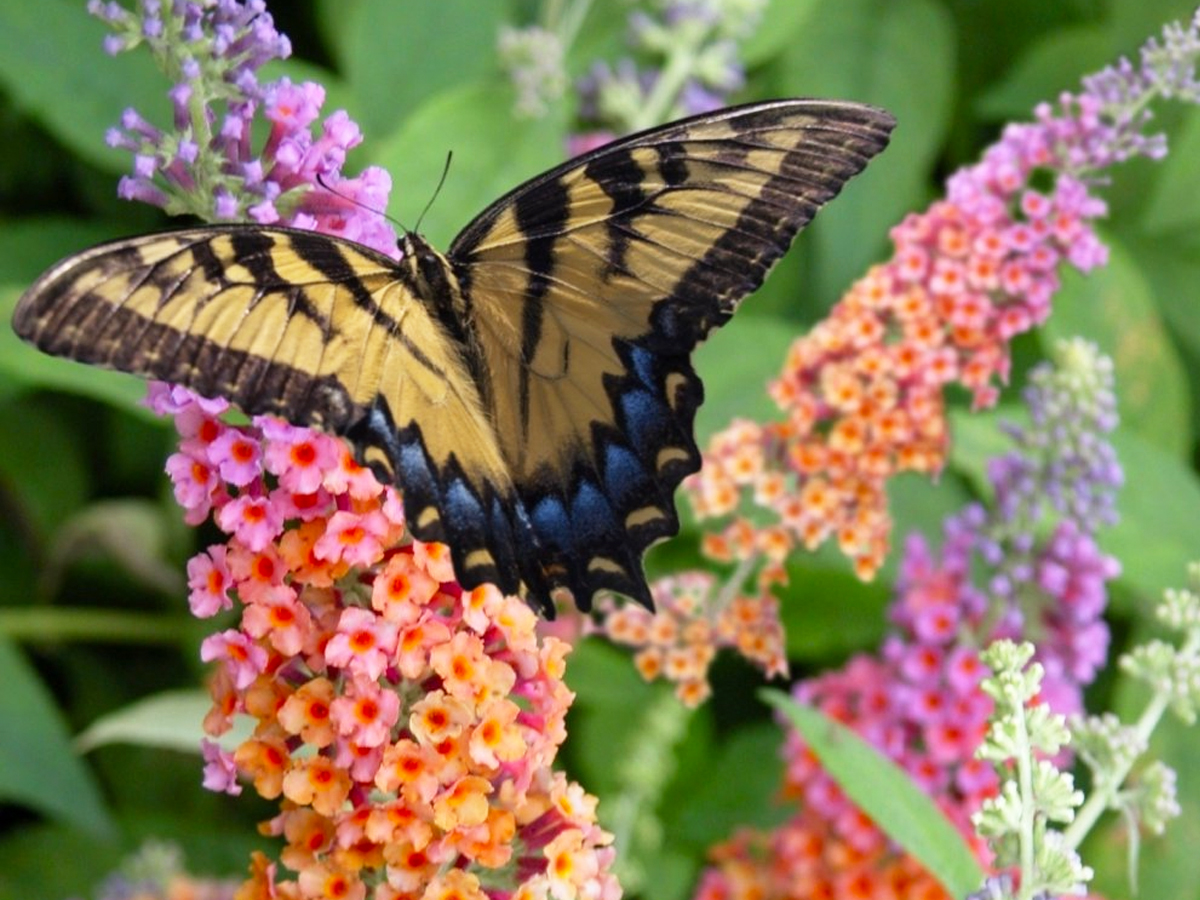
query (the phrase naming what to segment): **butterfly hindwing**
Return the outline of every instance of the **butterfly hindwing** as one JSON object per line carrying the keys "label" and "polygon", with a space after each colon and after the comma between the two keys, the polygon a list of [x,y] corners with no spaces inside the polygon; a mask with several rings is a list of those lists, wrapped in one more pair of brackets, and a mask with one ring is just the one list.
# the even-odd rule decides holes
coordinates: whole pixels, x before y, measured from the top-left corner
{"label": "butterfly hindwing", "polygon": [[727,109],[632,136],[564,164],[514,190],[487,209],[455,241],[449,253],[480,333],[498,437],[512,469],[516,493],[529,513],[551,584],[567,586],[585,609],[593,592],[607,587],[649,602],[640,556],[646,545],[678,530],[672,493],[682,478],[698,469],[700,457],[691,431],[703,389],[690,364],[690,350],[714,328],[725,322],[745,295],[757,288],[801,227],[885,146],[893,121],[885,112],[853,103],[781,101]]}

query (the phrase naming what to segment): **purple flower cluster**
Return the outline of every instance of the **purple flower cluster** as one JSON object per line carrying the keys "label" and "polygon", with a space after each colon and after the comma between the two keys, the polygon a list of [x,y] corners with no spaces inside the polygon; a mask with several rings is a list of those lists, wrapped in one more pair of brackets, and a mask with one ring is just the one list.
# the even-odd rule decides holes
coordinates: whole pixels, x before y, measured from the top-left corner
{"label": "purple flower cluster", "polygon": [[[108,144],[134,153],[133,173],[121,179],[119,196],[160,206],[172,214],[190,213],[208,221],[250,219],[263,224],[285,224],[349,238],[394,256],[397,251],[395,233],[379,212],[386,208],[391,182],[386,171],[372,166],[353,179],[340,175],[348,150],[362,141],[360,129],[343,110],[325,117],[318,134],[312,133],[326,96],[323,87],[314,83],[294,84],[286,78],[260,85],[256,72],[265,62],[289,55],[289,41],[277,32],[262,0],[221,0],[208,4],[178,0],[165,10],[160,0],[143,0],[136,14],[113,4],[92,0],[88,9],[115,29],[105,48],[114,53],[147,43],[161,67],[176,83],[168,93],[174,110],[172,130],[160,130],[131,108],[124,113],[120,127],[109,130]],[[265,144],[256,152],[252,144],[252,124],[259,113],[271,124]]]}
{"label": "purple flower cluster", "polygon": [[[990,465],[993,504],[973,503],[946,521],[940,553],[917,534],[906,543],[890,617],[895,628],[877,655],[858,654],[843,668],[797,684],[795,697],[848,725],[897,764],[931,796],[985,863],[991,858],[985,843],[976,836],[970,817],[1000,786],[995,768],[974,754],[985,736],[994,703],[980,688],[987,671],[978,650],[999,637],[1034,640],[1044,671],[1040,699],[1062,715],[1082,710],[1081,693],[1105,660],[1110,635],[1101,617],[1107,601],[1106,583],[1118,573],[1117,562],[1098,550],[1093,532],[1114,520],[1113,497],[1122,477],[1106,437],[1116,424],[1111,362],[1083,340],[1060,345],[1056,364],[1035,368],[1025,395],[1031,423],[1008,431],[1018,447]],[[795,731],[785,741],[785,795],[800,799],[798,815],[757,843],[742,835],[716,853],[725,865],[706,874],[699,899],[797,896],[785,884],[837,884],[833,897],[879,896],[853,887],[889,880],[887,873],[907,864],[871,819],[849,799]],[[741,861],[773,888],[738,892],[729,859]],[[752,851],[765,862],[744,859]]]}
{"label": "purple flower cluster", "polygon": [[761,0],[722,2],[715,0],[674,0],[662,3],[657,17],[637,10],[629,18],[629,43],[634,55],[619,60],[614,67],[598,61],[576,85],[580,95],[580,117],[592,130],[573,137],[571,151],[577,153],[606,142],[615,135],[639,130],[674,118],[711,111],[727,104],[729,95],[744,84],[744,70],[737,52],[737,43],[755,29],[765,5]]}
{"label": "purple flower cluster", "polygon": [[210,0],[206,3],[192,0],[174,0],[164,17],[162,0],[142,0],[139,14],[132,13],[116,2],[88,1],[88,12],[106,22],[115,32],[105,40],[105,50],[112,55],[130,49],[146,40],[160,59],[174,58],[174,54],[162,55],[163,48],[171,41],[181,39],[197,51],[208,47],[209,52],[179,57],[175,63],[182,72],[203,65],[205,58],[211,55],[236,62],[230,84],[253,83],[255,70],[272,59],[289,57],[291,49],[288,39],[276,31],[263,0]]}
{"label": "purple flower cluster", "polygon": [[[1091,533],[1116,522],[1115,493],[1124,479],[1114,449],[1102,436],[1116,427],[1118,421],[1111,360],[1095,356],[1093,347],[1074,341],[1062,346],[1063,354],[1083,354],[1087,357],[1077,365],[1064,365],[1058,374],[1044,367],[1033,372],[1023,395],[1032,419],[1032,427],[1004,426],[1020,450],[994,462],[990,477],[1004,497],[1006,515],[1011,519],[1044,501]],[[1092,383],[1080,383],[1071,379],[1090,379]],[[1028,463],[1036,457],[1038,464]]]}
{"label": "purple flower cluster", "polygon": [[[1101,617],[1107,601],[1106,584],[1120,572],[1117,561],[1101,552],[1093,535],[1116,522],[1115,498],[1124,476],[1107,436],[1118,424],[1111,361],[1087,342],[1066,341],[1057,348],[1058,366],[1043,365],[1032,371],[1024,396],[1032,420],[1028,426],[1003,426],[1018,447],[988,464],[988,478],[994,497],[990,509],[975,503],[946,522],[940,569],[960,585],[961,610],[972,623],[972,636],[980,645],[1000,637],[1034,640],[1046,672],[1042,691],[1057,712],[1072,713],[1081,710],[1081,688],[1092,680],[1107,656],[1108,630]],[[928,578],[928,555],[919,537],[910,540],[900,583],[903,595]],[[896,623],[919,634],[919,620],[900,605],[894,615]],[[967,586],[973,571],[987,587],[982,591]]]}
{"label": "purple flower cluster", "polygon": [[1142,46],[1138,65],[1123,57],[1117,63],[1083,79],[1084,91],[1079,94],[1063,93],[1059,100],[1060,112],[1047,102],[1035,108],[1036,123],[1008,126],[1001,145],[1008,141],[1037,141],[1058,169],[1085,178],[1137,155],[1160,160],[1167,152],[1166,137],[1161,133],[1146,133],[1153,114],[1149,102],[1158,97],[1200,103],[1200,84],[1196,66],[1200,53],[1200,9],[1187,27],[1175,22],[1164,27],[1162,42],[1152,38]]}
{"label": "purple flower cluster", "polygon": [[1153,115],[1146,101],[1156,95],[1195,103],[1200,102],[1200,82],[1197,78],[1195,60],[1200,54],[1200,8],[1186,29],[1181,23],[1171,23],[1164,27],[1161,42],[1152,38],[1140,49],[1140,65],[1136,66],[1124,57],[1115,65],[1084,79],[1087,97],[1097,113],[1110,119],[1114,138],[1104,143],[1105,156],[1101,163],[1121,161],[1135,154],[1157,159],[1166,154],[1165,137],[1160,134],[1146,136],[1141,131]]}
{"label": "purple flower cluster", "polygon": [[[1007,428],[1018,448],[993,461],[988,470],[995,501],[988,508],[976,502],[946,522],[940,559],[919,535],[911,537],[906,546],[892,618],[899,630],[884,644],[882,665],[892,671],[885,688],[889,722],[876,722],[865,730],[880,729],[881,745],[917,775],[921,766],[934,766],[926,775],[944,780],[950,774],[956,790],[963,791],[957,811],[969,812],[992,777],[974,766],[973,750],[986,727],[990,706],[977,691],[981,667],[975,649],[1001,637],[1035,640],[1045,673],[1041,695],[1058,713],[1069,714],[1082,710],[1081,693],[1106,659],[1109,633],[1101,616],[1107,602],[1106,584],[1120,572],[1116,560],[1100,552],[1093,534],[1116,519],[1114,499],[1123,475],[1105,435],[1117,425],[1111,361],[1082,340],[1059,345],[1057,366],[1043,365],[1034,370],[1024,396],[1032,417],[1030,426]],[[845,675],[832,675],[799,688],[808,701],[822,703],[839,692]],[[980,779],[974,790],[967,791],[962,778]]]}

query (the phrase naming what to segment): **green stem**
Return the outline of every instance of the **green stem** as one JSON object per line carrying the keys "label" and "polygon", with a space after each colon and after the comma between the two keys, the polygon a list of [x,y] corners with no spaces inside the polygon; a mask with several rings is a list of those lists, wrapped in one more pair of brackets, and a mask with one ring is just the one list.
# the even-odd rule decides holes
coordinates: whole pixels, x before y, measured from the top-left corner
{"label": "green stem", "polygon": [[193,624],[190,618],[135,612],[118,612],[107,610],[56,607],[49,608],[9,609],[0,612],[0,635],[16,640],[41,643],[50,642],[79,641],[125,644],[174,644],[190,632]]}
{"label": "green stem", "polygon": [[691,40],[683,41],[673,49],[649,97],[629,122],[629,130],[636,132],[660,123],[666,119],[682,88],[693,69],[701,48],[713,29],[712,24],[696,28]]}
{"label": "green stem", "polygon": [[[1108,807],[1139,757],[1134,757],[1116,769],[1103,790],[1093,792],[1077,813],[1072,823],[1064,832],[1064,843],[1067,849],[1075,850],[1080,845],[1100,816]],[[1169,692],[1155,692],[1134,727],[1135,733],[1141,742],[1145,745],[1168,707],[1171,699]],[[1200,631],[1192,630],[1179,651],[1181,656],[1192,657],[1200,650]]]}
{"label": "green stem", "polygon": [[563,7],[561,0],[551,0],[549,10],[546,18],[551,30],[556,31],[562,43],[564,54],[569,50],[578,34],[586,17],[591,5],[591,0],[578,0]]}
{"label": "green stem", "polygon": [[758,564],[761,554],[757,551],[752,553],[740,562],[734,572],[722,586],[713,604],[713,611],[723,611],[729,607],[742,589],[745,580]]}
{"label": "green stem", "polygon": [[1018,894],[1018,900],[1030,900],[1037,886],[1034,869],[1035,851],[1035,840],[1034,829],[1036,814],[1036,799],[1034,795],[1032,780],[1033,751],[1030,745],[1024,706],[1016,710],[1014,718],[1018,727],[1021,751],[1017,755],[1018,781],[1021,797],[1021,821],[1018,835],[1021,884]]}

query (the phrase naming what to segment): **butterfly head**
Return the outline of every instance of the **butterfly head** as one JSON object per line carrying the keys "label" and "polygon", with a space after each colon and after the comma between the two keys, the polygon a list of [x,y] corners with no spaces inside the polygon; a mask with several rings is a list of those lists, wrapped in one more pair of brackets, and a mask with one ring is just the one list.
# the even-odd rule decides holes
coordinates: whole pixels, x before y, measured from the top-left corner
{"label": "butterfly head", "polygon": [[446,257],[431,246],[423,237],[412,231],[405,231],[399,242],[399,248],[402,254],[401,265],[410,275],[411,286],[420,298],[436,303],[445,303],[446,298],[457,292],[457,283]]}

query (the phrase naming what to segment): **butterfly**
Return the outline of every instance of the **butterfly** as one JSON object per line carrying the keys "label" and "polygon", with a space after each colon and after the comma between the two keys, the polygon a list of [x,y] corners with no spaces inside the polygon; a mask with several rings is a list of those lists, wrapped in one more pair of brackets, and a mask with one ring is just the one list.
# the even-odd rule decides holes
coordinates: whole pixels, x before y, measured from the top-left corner
{"label": "butterfly", "polygon": [[104,243],[67,258],[42,275],[20,299],[12,321],[16,333],[45,352],[187,386],[201,395],[226,397],[248,414],[270,414],[344,436],[377,475],[401,488],[409,531],[420,540],[448,543],[459,582],[467,589],[489,582],[550,615],[565,592],[585,611],[599,591],[616,591],[653,608],[641,561],[647,546],[678,531],[673,491],[701,462],[692,427],[704,390],[690,362],[690,352],[756,288],[799,231],[887,142],[895,120],[881,109],[846,101],[782,100],[726,108],[637,133],[577,157],[518,186],[479,213],[442,255],[415,232],[402,235],[400,262],[357,243],[308,231],[252,224],[204,226]]}

